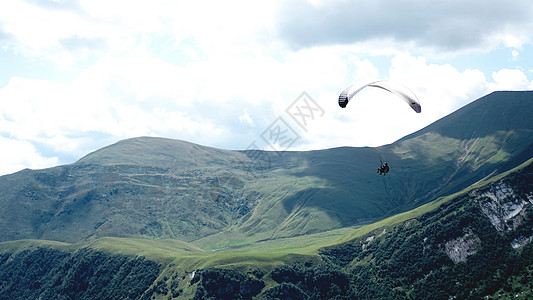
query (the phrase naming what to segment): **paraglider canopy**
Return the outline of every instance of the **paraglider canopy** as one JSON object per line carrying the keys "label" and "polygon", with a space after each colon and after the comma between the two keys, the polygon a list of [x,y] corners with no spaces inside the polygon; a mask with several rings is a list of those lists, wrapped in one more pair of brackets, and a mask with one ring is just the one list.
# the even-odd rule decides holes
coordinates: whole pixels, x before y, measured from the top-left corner
{"label": "paraglider canopy", "polygon": [[339,107],[345,108],[353,96],[363,89],[367,87],[375,87],[383,89],[392,93],[396,95],[400,98],[404,100],[415,112],[420,113],[421,111],[421,106],[415,94],[406,87],[395,82],[387,80],[380,80],[361,86],[356,85],[358,84],[353,84],[348,87],[340,94],[339,99]]}

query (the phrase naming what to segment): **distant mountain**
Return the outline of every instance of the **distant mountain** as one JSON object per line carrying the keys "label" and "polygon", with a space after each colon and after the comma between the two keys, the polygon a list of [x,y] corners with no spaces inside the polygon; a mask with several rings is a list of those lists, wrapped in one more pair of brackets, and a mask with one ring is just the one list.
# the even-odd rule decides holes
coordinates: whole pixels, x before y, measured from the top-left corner
{"label": "distant mountain", "polygon": [[[177,140],[145,137],[125,140],[92,153],[73,164],[41,170],[26,170],[0,177],[0,241],[31,238],[70,242],[91,240],[101,237],[171,238],[194,242],[205,248],[218,248],[284,237],[301,235],[368,223],[414,208],[443,196],[457,192],[486,177],[504,172],[533,157],[533,92],[496,92],[481,98],[425,128],[389,145],[373,148],[356,148],[348,147],[311,151],[277,153],[262,151],[230,151],[201,146]],[[392,170],[385,176],[377,176],[376,171],[380,159],[388,160]]]}

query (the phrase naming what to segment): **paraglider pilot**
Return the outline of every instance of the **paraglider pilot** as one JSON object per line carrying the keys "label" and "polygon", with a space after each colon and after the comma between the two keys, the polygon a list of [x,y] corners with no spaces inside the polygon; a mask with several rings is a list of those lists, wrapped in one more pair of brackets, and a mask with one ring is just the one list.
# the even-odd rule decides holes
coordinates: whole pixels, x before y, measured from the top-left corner
{"label": "paraglider pilot", "polygon": [[384,164],[382,161],[380,161],[381,163],[380,167],[378,169],[378,174],[381,175],[387,175],[385,174],[389,172],[389,166],[387,161],[386,160]]}

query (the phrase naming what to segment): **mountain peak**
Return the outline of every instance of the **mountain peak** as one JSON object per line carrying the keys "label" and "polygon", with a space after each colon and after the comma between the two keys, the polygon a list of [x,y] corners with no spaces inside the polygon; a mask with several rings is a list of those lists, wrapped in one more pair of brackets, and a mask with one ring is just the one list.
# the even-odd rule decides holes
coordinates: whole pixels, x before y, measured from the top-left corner
{"label": "mountain peak", "polygon": [[145,136],[121,140],[116,143],[91,153],[79,160],[77,164],[117,165],[136,165],[156,167],[165,167],[179,165],[190,165],[195,162],[202,162],[206,163],[210,160],[209,156],[217,156],[224,152],[230,152],[224,150],[203,146],[185,141],[181,140],[157,137],[152,137]]}
{"label": "mountain peak", "polygon": [[459,139],[471,138],[475,136],[480,137],[489,135],[499,131],[520,130],[529,130],[533,129],[533,109],[532,101],[533,97],[533,91],[497,91],[489,94],[474,101],[443,118],[414,133],[408,135],[400,140],[406,140],[431,132],[437,133],[441,135]]}

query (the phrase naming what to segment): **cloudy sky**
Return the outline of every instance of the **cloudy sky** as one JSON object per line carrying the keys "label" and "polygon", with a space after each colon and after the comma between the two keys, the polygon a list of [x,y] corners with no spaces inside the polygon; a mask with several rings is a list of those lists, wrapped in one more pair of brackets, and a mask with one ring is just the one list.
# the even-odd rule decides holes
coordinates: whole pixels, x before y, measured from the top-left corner
{"label": "cloudy sky", "polygon": [[[495,90],[525,90],[533,88],[533,2],[529,0],[453,0],[441,1],[401,0],[350,1],[346,0],[199,1],[65,0],[9,0],[0,3],[0,176],[26,168],[41,168],[73,162],[90,152],[122,139],[140,136],[158,136],[185,140],[204,145],[227,149],[305,150],[345,146],[375,146],[390,143],[429,124],[474,100]],[[389,79],[408,87],[422,103],[422,114],[416,114],[405,103],[386,91],[373,88],[364,89],[345,110],[337,106],[338,94],[351,83],[363,84],[380,79]]]}

